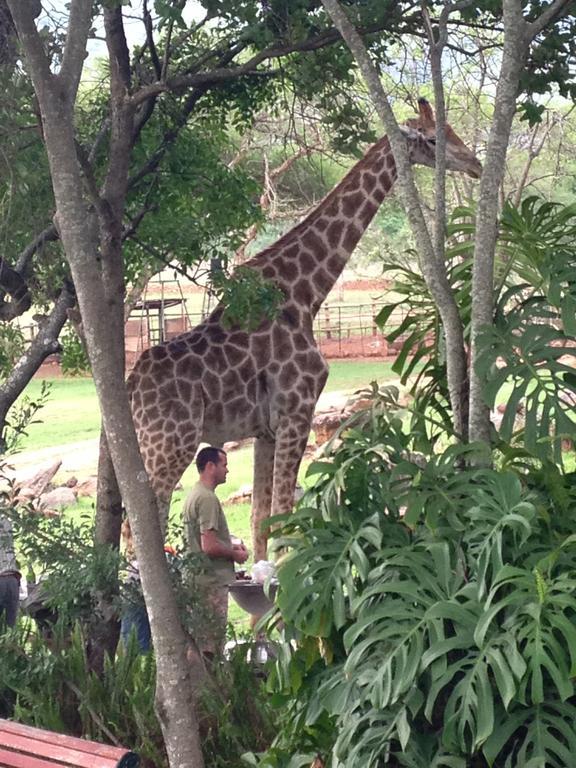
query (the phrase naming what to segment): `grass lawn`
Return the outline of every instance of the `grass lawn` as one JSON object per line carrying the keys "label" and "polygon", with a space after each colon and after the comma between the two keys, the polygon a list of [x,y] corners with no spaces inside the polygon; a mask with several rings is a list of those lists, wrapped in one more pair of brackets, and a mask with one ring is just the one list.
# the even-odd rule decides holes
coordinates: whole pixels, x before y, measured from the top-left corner
{"label": "grass lawn", "polygon": [[[48,380],[50,384],[50,394],[46,404],[38,413],[35,420],[29,427],[21,443],[21,450],[32,450],[90,439],[98,436],[100,429],[100,412],[92,378],[62,378]],[[33,401],[40,395],[41,380],[34,378],[25,391],[24,396]]]}
{"label": "grass lawn", "polygon": [[[92,378],[50,379],[51,391],[47,404],[39,411],[35,422],[31,424],[21,444],[21,450],[32,450],[75,442],[97,437],[100,429],[100,413]],[[393,377],[390,363],[370,360],[335,360],[330,362],[330,373],[324,392],[345,391],[352,392],[367,385],[375,378],[380,382]],[[33,400],[40,394],[41,381],[35,378],[26,389],[25,396]]]}

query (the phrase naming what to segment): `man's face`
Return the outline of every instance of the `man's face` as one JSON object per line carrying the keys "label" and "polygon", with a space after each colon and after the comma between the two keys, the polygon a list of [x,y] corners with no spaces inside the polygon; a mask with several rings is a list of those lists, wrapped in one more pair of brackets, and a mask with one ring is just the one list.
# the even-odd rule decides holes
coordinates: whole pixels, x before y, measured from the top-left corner
{"label": "man's face", "polygon": [[219,454],[219,458],[218,462],[214,465],[215,469],[214,471],[215,485],[217,485],[225,483],[228,472],[227,457],[225,454]]}

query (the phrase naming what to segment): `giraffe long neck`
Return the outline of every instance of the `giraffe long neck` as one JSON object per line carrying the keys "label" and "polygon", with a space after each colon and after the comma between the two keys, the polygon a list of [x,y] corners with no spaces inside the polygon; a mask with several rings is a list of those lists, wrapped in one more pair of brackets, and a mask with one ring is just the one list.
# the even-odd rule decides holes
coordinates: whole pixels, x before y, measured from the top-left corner
{"label": "giraffe long neck", "polygon": [[288,303],[294,302],[301,308],[309,308],[314,315],[338,278],[357,244],[381,204],[393,186],[397,176],[396,167],[388,138],[384,137],[372,147],[364,157],[349,172],[338,186],[301,222],[290,230],[275,243],[246,263],[258,269],[267,277],[274,280],[285,292]]}

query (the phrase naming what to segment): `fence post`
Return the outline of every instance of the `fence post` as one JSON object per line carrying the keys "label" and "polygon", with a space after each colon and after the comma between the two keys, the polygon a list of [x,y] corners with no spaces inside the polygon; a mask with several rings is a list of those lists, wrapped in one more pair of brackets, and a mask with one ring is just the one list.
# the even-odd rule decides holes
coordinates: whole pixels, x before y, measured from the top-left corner
{"label": "fence post", "polygon": [[325,323],[326,337],[329,341],[332,337],[330,322],[330,308],[327,303],[324,308],[324,315]]}

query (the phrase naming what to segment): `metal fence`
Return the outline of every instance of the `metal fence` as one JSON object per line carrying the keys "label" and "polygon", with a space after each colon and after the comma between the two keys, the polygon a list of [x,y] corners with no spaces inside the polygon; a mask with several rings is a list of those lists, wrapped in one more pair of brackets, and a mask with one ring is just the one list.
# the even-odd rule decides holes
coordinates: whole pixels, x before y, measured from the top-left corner
{"label": "metal fence", "polygon": [[[323,304],[314,320],[314,333],[319,347],[328,357],[386,355],[388,350],[384,334],[399,326],[404,314],[396,310],[388,319],[384,333],[374,321],[384,305],[380,300],[357,304]],[[151,302],[137,305],[126,324],[126,352],[133,358],[148,347],[171,339],[193,328],[203,320],[203,314],[198,312],[188,312],[185,301]],[[23,326],[21,330],[29,342],[37,331],[37,326]]]}

